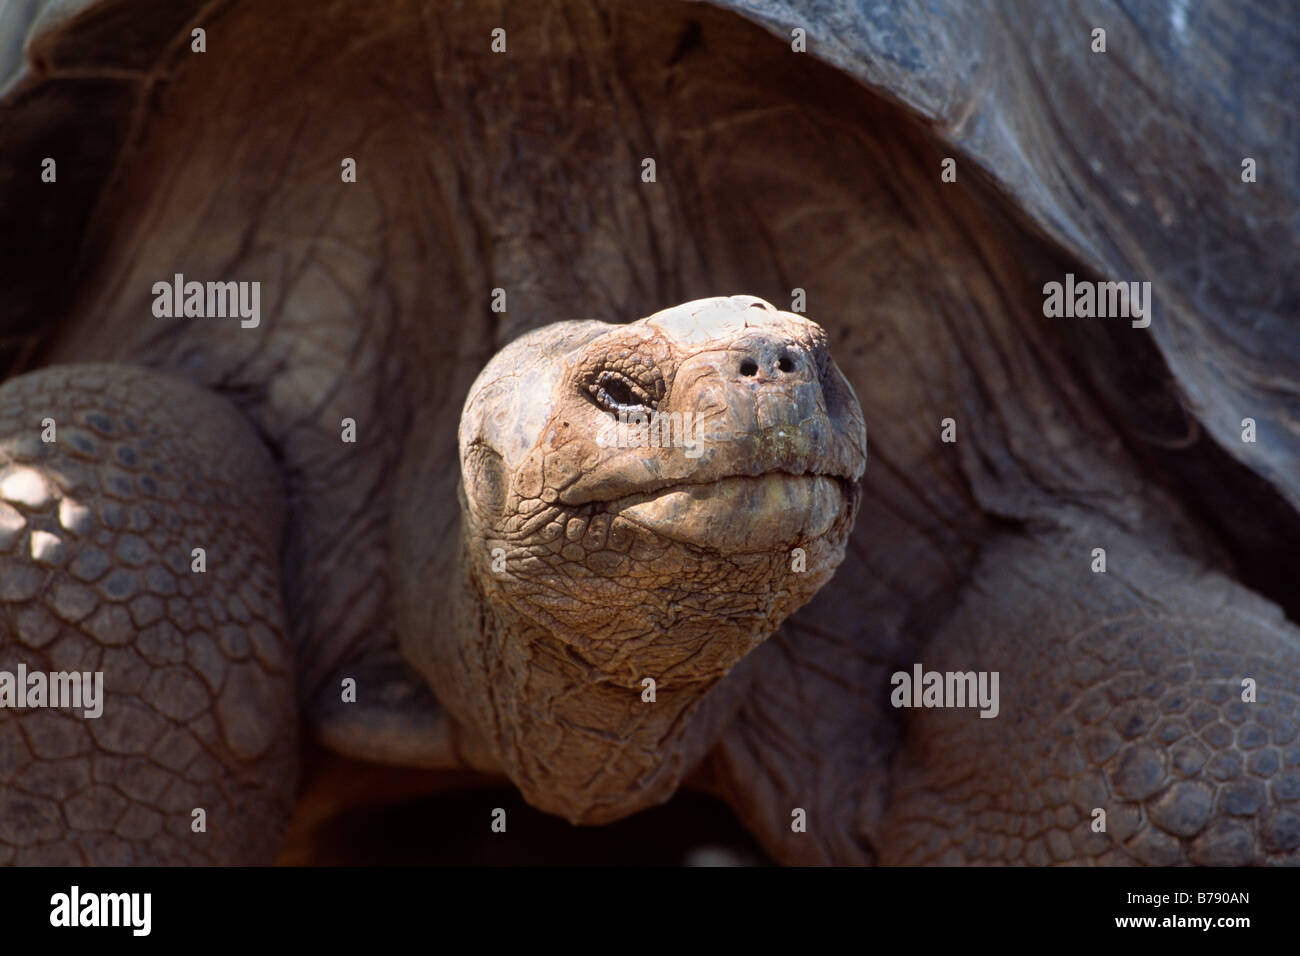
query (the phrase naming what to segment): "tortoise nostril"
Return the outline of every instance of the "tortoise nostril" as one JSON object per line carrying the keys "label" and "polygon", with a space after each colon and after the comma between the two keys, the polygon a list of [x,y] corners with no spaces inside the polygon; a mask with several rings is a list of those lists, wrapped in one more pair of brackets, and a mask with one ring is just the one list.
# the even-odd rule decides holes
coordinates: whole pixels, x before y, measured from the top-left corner
{"label": "tortoise nostril", "polygon": [[788,373],[794,370],[794,364],[790,357],[786,354],[782,354],[778,362],[777,367],[781,372]]}
{"label": "tortoise nostril", "polygon": [[757,374],[758,368],[757,363],[751,359],[745,359],[740,363],[739,370],[740,374],[744,376],[753,376]]}

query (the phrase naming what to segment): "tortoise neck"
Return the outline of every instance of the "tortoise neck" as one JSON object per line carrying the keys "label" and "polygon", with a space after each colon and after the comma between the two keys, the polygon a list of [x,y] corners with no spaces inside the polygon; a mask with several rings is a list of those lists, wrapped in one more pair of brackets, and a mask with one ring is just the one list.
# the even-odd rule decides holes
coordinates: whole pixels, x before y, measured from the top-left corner
{"label": "tortoise neck", "polygon": [[[539,622],[531,606],[521,611],[466,553],[459,564],[464,578],[452,627],[440,634],[431,667],[425,670],[439,699],[460,722],[470,725],[494,758],[532,805],[578,823],[605,823],[667,800],[715,743],[741,703],[748,672],[744,655],[768,635],[754,632],[741,641],[733,634],[732,657],[716,666],[672,669],[654,666],[655,654],[614,655],[598,662],[596,651]],[[726,644],[728,638],[702,632],[703,620],[684,613],[676,629],[650,631],[643,615],[636,632],[625,644],[653,638],[659,648]]]}
{"label": "tortoise neck", "polygon": [[620,518],[609,521],[603,562],[575,560],[566,526],[553,519],[554,533],[526,538],[478,528],[473,515],[463,512],[457,586],[450,588],[453,619],[437,621],[408,647],[445,708],[483,742],[487,751],[533,805],[577,823],[604,823],[665,801],[713,746],[744,699],[751,653],[824,584],[841,560],[852,514],[843,515],[835,533],[807,542],[807,567],[793,567],[785,550],[726,555],[669,541]]}

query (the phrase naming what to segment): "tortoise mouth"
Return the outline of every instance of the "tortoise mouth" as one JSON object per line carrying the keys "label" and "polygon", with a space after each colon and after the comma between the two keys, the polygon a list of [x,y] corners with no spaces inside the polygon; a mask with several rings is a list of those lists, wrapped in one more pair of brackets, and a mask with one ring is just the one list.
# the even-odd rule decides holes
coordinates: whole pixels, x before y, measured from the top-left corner
{"label": "tortoise mouth", "polygon": [[851,506],[856,484],[843,476],[772,471],[756,476],[737,475],[701,483],[678,483],[621,497],[607,503],[608,512],[663,537],[711,549],[735,553],[767,551],[789,547],[815,540],[829,532]]}

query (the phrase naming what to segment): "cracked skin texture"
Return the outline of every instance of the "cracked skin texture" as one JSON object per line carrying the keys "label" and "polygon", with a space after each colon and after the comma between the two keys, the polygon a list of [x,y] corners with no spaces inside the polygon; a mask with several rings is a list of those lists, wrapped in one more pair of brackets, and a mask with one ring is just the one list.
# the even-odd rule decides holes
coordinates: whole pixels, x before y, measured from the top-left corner
{"label": "cracked skin texture", "polygon": [[[211,624],[244,586],[266,586],[267,629],[282,628],[293,656],[273,700],[336,751],[385,764],[503,774],[501,746],[467,704],[453,721],[411,665],[457,643],[448,619],[482,603],[465,584],[456,429],[475,375],[508,343],[559,318],[588,315],[621,322],[684,301],[741,289],[782,304],[800,286],[871,426],[872,448],[859,512],[837,573],[717,685],[736,709],[683,783],[722,795],[773,856],[787,863],[1297,861],[1299,639],[1279,609],[1244,585],[1218,539],[1118,433],[1123,423],[1079,365],[1099,326],[1043,323],[1040,287],[1074,268],[1013,227],[973,175],[942,186],[934,174],[946,152],[898,110],[736,18],[700,6],[546,3],[510,29],[510,70],[482,42],[503,15],[494,4],[295,2],[226,3],[205,25],[216,56],[188,57],[183,33],[150,57],[90,25],[40,42],[42,74],[4,108],[31,118],[76,96],[130,101],[131,138],[70,136],[66,149],[131,149],[64,163],[41,211],[55,224],[91,165],[111,175],[71,246],[83,251],[72,283],[61,259],[26,307],[61,302],[28,366],[50,368],[0,384],[2,453],[22,457],[48,413],[62,422],[74,402],[139,401],[139,424],[175,436],[165,467],[192,467],[195,486],[274,467],[273,491],[248,497],[221,527],[239,527],[248,565],[230,580],[209,561]],[[107,862],[272,859],[293,793],[292,721],[248,730],[261,707],[235,707],[155,647],[162,620],[136,625],[124,644],[99,643],[121,606],[71,574],[71,563],[89,543],[62,528],[52,502],[32,513],[21,480],[0,587],[52,586],[5,605],[0,654],[55,666],[104,655],[107,689],[142,687],[111,748],[98,745],[93,724],[54,713],[1,715],[5,856]],[[892,711],[888,675],[917,663],[1000,671],[1000,718],[982,721],[966,711]],[[262,326],[151,320],[151,285],[180,271],[189,277],[263,281]],[[58,592],[99,602],[74,627],[50,609]],[[104,483],[69,444],[32,469],[79,462],[90,488]],[[110,363],[89,393],[66,363]],[[265,734],[287,749],[246,762],[247,742]],[[658,157],[659,182],[641,189],[634,175],[643,156]],[[207,703],[191,718],[158,717],[156,705]],[[360,181],[340,187],[337,159],[356,156]],[[1258,680],[1258,704],[1238,706],[1241,676]],[[509,289],[509,311],[489,313],[486,289]],[[190,808],[209,807],[209,834],[190,832]],[[355,706],[338,703],[342,677],[364,689]],[[958,444],[937,442],[938,421],[957,419]],[[359,422],[356,446],[338,441],[343,416]],[[1110,554],[1106,576],[1087,569],[1097,546]],[[1090,835],[1095,806],[1108,810],[1109,832]],[[158,694],[164,680],[183,681],[195,696]],[[790,831],[791,808],[807,810],[808,832]],[[139,577],[111,539],[113,569]],[[253,545],[282,522],[284,535],[260,552]]]}
{"label": "cracked skin texture", "polygon": [[[230,863],[265,858],[274,851],[293,804],[295,777],[283,771],[295,758],[297,727],[278,573],[281,513],[279,476],[250,427],[221,401],[194,386],[144,369],[94,365],[55,367],[0,388],[0,654],[7,671],[22,663],[31,671],[104,671],[102,716],[90,720],[69,709],[0,710],[0,861],[19,865],[124,864],[143,862]],[[42,443],[38,425],[47,417],[55,419],[57,442]],[[207,573],[191,572],[191,551],[206,549]],[[195,807],[206,811],[206,833],[190,829]]]}
{"label": "cracked skin texture", "polygon": [[[1291,677],[1300,659],[1276,606],[1243,593],[1232,582],[1187,560],[1166,559],[1118,577],[1092,574],[1074,594],[1054,593],[1062,553],[1079,555],[1104,531],[1081,522],[1082,533],[1060,542],[1007,539],[989,544],[976,576],[955,616],[935,635],[926,663],[942,670],[968,670],[993,659],[1001,663],[1003,719],[970,721],[958,711],[920,710],[908,730],[912,744],[899,757],[893,805],[881,823],[883,863],[994,864],[1008,862],[1234,866],[1265,862],[1295,864],[1300,835],[1300,707]],[[1142,541],[1111,531],[1110,561],[1132,562],[1143,553]],[[1050,643],[1034,640],[1039,621],[1051,621],[1057,638]],[[1259,690],[1256,703],[1242,701],[1243,679],[1249,677]],[[1106,833],[1092,832],[1093,808],[1106,810]]]}

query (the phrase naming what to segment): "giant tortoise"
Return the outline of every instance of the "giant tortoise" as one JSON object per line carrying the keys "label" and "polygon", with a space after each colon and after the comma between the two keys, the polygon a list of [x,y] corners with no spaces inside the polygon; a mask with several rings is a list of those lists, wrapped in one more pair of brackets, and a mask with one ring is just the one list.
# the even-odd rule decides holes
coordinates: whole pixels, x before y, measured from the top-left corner
{"label": "giant tortoise", "polygon": [[[350,761],[357,788],[391,767],[514,786],[532,806],[576,824],[607,825],[696,789],[724,800],[772,858],[787,863],[1239,864],[1300,862],[1300,598],[1295,589],[1300,500],[1298,19],[1282,4],[1239,2],[676,0],[387,0],[13,0],[0,6],[0,208],[5,242],[0,338],[0,861],[11,863],[225,863],[275,860],[302,792],[298,755],[308,743]],[[430,824],[500,833],[504,815],[487,804],[475,818]]]}

